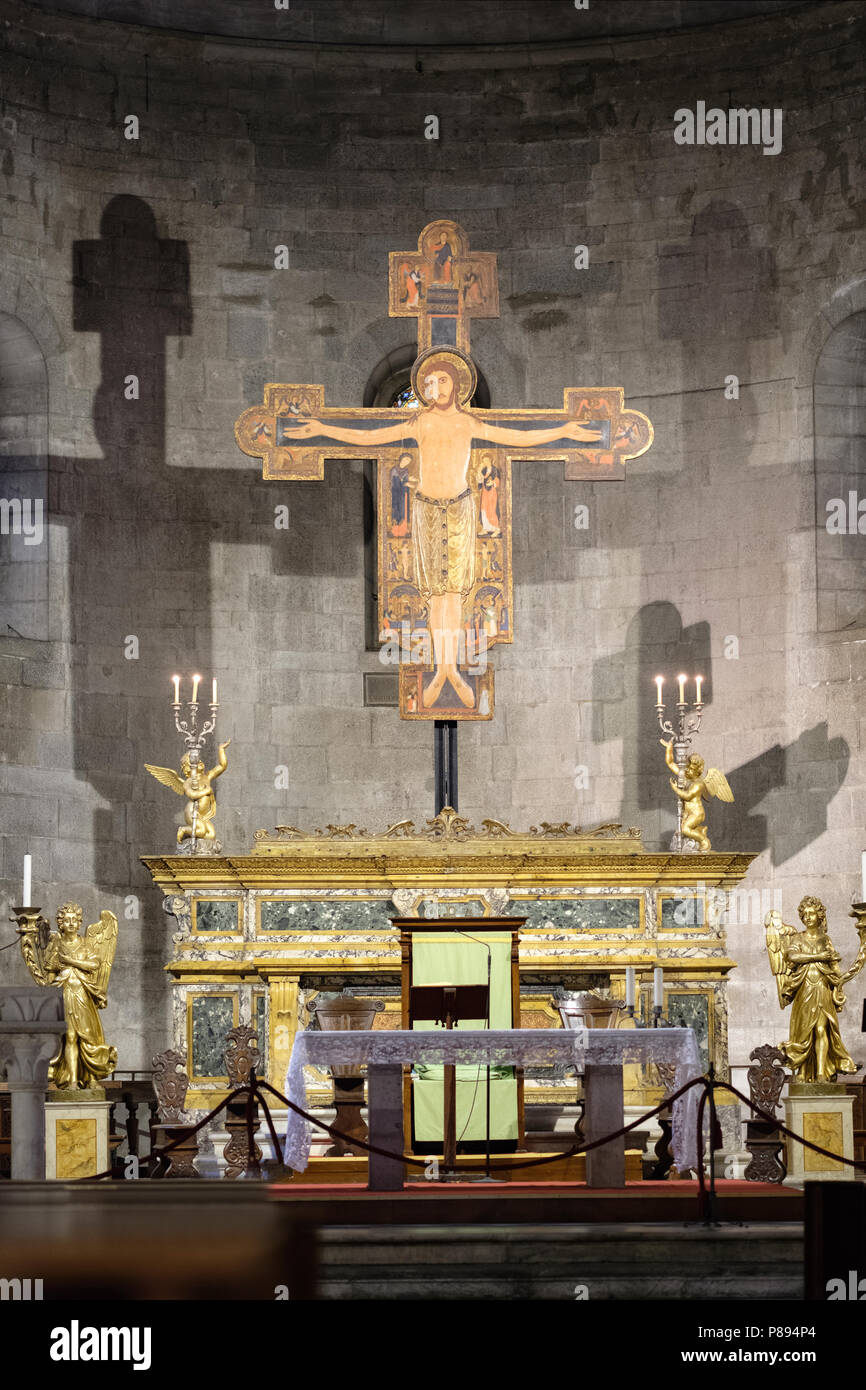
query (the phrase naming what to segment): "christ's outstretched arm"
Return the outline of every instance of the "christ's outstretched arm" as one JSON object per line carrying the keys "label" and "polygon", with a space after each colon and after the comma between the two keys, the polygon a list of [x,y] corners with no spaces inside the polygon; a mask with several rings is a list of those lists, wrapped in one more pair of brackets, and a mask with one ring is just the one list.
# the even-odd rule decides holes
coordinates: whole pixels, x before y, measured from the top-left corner
{"label": "christ's outstretched arm", "polygon": [[416,437],[408,422],[371,429],[356,427],[340,427],[311,418],[297,424],[290,420],[283,421],[285,429],[291,430],[291,438],[307,438],[322,436],[340,442],[355,444],[376,443],[397,443]]}
{"label": "christ's outstretched arm", "polygon": [[604,432],[597,429],[587,429],[573,421],[568,421],[560,426],[543,429],[521,429],[495,426],[480,422],[477,428],[473,427],[473,433],[478,437],[483,438],[494,444],[513,445],[534,445],[554,442],[561,439],[568,438],[584,441],[594,441],[602,438]]}

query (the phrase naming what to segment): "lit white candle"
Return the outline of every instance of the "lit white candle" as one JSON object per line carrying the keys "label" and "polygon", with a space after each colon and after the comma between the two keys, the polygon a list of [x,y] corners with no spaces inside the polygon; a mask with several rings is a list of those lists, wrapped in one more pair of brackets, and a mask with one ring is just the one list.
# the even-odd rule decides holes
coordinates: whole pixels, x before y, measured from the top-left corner
{"label": "lit white candle", "polygon": [[192,703],[196,705],[198,698],[198,688],[202,678],[200,675],[193,675],[193,684]]}
{"label": "lit white candle", "polygon": [[678,675],[679,691],[679,703],[685,703],[685,697],[684,690],[685,684],[687,677],[683,674]]}
{"label": "lit white candle", "polygon": [[696,678],[696,703],[701,705],[701,689],[703,677],[699,675]]}
{"label": "lit white candle", "polygon": [[654,679],[657,687],[657,705],[661,706],[663,703],[662,695],[663,685],[663,677],[658,676]]}
{"label": "lit white candle", "polygon": [[625,976],[625,999],[627,1007],[634,1007],[636,1002],[636,976],[634,967],[626,967]]}
{"label": "lit white candle", "polygon": [[212,686],[212,704],[217,705],[217,679],[213,677]]}
{"label": "lit white candle", "polygon": [[660,966],[655,966],[653,972],[653,1003],[655,1007],[663,1007],[664,998],[663,991],[663,968]]}
{"label": "lit white candle", "polygon": [[21,906],[27,908],[31,907],[32,878],[32,856],[28,853],[24,855],[23,866],[23,876],[22,899]]}
{"label": "lit white candle", "polygon": [[173,703],[176,705],[180,703],[179,692],[180,676],[175,675],[171,678],[174,686],[174,696]]}

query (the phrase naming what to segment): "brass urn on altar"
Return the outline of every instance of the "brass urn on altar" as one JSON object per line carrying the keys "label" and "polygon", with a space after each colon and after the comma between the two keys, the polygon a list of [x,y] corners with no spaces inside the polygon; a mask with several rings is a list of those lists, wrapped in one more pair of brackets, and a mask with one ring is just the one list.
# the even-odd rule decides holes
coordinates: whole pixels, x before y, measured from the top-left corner
{"label": "brass urn on altar", "polygon": [[604,999],[588,990],[576,994],[568,999],[556,1002],[564,1028],[574,1030],[584,1027],[589,1028],[616,1028],[620,1014],[625,1006],[622,1001],[613,999]]}
{"label": "brass urn on altar", "polygon": [[[326,1152],[327,1158],[347,1155],[366,1156],[366,1151],[351,1140],[368,1141],[368,1128],[360,1112],[364,1102],[364,1079],[355,1065],[333,1065],[329,1068],[334,1081],[335,1128],[341,1131],[347,1138],[334,1138],[334,1143]],[[384,1001],[354,997],[345,991],[334,997],[317,997],[306,1006],[317,1019],[321,1030],[328,1031],[359,1031],[372,1029],[375,1015],[384,1010]]]}

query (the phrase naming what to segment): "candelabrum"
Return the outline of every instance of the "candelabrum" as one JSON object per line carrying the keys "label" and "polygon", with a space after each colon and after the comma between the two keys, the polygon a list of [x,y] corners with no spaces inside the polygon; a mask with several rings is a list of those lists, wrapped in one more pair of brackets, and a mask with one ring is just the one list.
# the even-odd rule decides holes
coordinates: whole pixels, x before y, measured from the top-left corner
{"label": "candelabrum", "polygon": [[[660,731],[672,741],[671,747],[672,759],[676,766],[677,781],[680,788],[684,789],[687,783],[686,768],[693,736],[700,731],[703,703],[700,698],[700,681],[697,685],[697,700],[692,704],[684,700],[684,682],[680,680],[680,697],[675,706],[676,714],[669,719],[666,715],[666,706],[661,700],[661,684],[658,684],[658,698],[656,709]],[[677,797],[677,829],[671,840],[670,848],[674,853],[695,852],[699,847],[694,840],[686,838],[682,833],[684,809],[683,800]]]}
{"label": "candelabrum", "polygon": [[186,704],[189,712],[185,719],[181,718],[182,704],[179,699],[179,688],[175,685],[175,699],[172,704],[177,731],[182,735],[188,754],[190,764],[194,765],[202,760],[201,754],[206,739],[215,729],[217,711],[219,707],[215,699],[209,703],[210,717],[205,719],[199,727],[198,679],[193,679],[193,699]]}
{"label": "candelabrum", "polygon": [[179,689],[180,676],[172,677],[174,686],[173,711],[177,730],[182,735],[186,749],[181,760],[180,771],[145,763],[146,770],[160,782],[187,800],[184,823],[177,831],[178,852],[182,854],[220,853],[220,846],[216,839],[213,821],[217,809],[213,783],[227,769],[226,752],[230,739],[219,746],[216,764],[208,771],[205,767],[202,755],[205,740],[214,731],[218,709],[216,679],[213,683],[212,699],[209,704],[210,716],[199,725],[198,688],[202,677],[193,676],[192,700],[188,702],[186,718],[181,717],[182,706]]}
{"label": "candelabrum", "polygon": [[656,1028],[663,1028],[676,1026],[663,1016],[663,1007],[655,1003],[652,1007],[652,1019],[650,1023],[639,1018],[636,1012],[636,1005],[632,1004],[625,1007],[626,1018],[632,1021],[636,1029]]}

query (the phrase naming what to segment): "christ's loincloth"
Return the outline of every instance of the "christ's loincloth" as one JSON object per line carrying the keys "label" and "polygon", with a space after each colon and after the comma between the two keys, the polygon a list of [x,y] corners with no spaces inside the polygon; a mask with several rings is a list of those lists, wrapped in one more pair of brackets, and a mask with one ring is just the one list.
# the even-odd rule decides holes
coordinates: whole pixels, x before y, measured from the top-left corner
{"label": "christ's loincloth", "polygon": [[475,499],[471,489],[467,490],[452,499],[431,499],[416,493],[412,505],[413,572],[414,580],[424,599],[445,594],[459,593],[465,601],[475,582],[475,556],[476,532]]}

